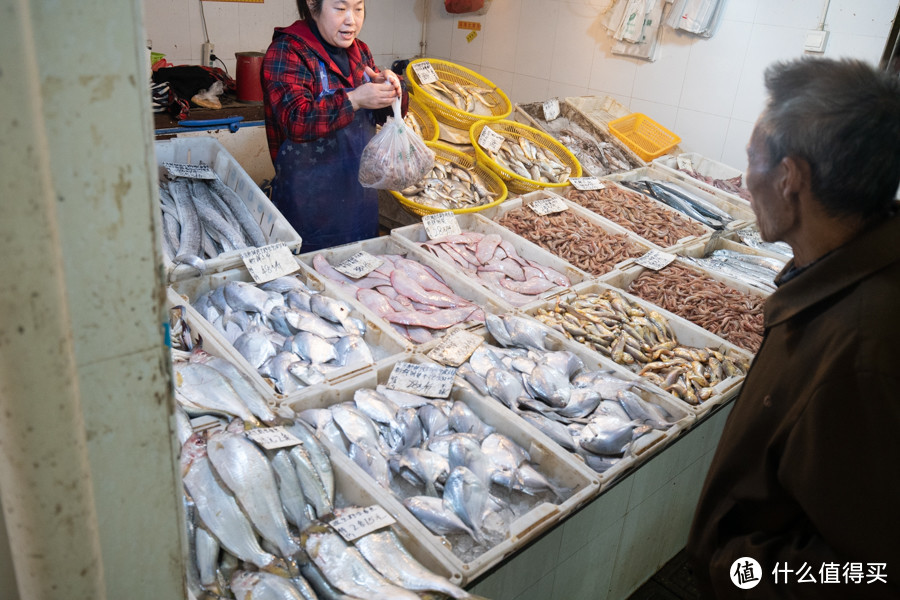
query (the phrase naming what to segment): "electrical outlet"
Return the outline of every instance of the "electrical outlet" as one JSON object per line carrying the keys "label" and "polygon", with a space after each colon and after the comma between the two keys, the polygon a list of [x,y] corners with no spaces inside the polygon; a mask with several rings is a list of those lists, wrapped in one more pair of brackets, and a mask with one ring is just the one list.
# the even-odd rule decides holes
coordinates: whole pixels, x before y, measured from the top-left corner
{"label": "electrical outlet", "polygon": [[211,56],[214,51],[214,43],[207,42],[202,44],[201,49],[201,65],[206,66],[213,66],[212,63]]}

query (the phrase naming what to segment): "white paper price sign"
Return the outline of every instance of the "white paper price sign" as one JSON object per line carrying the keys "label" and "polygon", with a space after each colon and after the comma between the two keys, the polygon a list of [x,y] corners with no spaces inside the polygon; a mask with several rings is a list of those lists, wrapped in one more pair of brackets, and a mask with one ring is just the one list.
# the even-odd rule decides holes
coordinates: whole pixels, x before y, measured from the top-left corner
{"label": "white paper price sign", "polygon": [[569,178],[568,180],[576,189],[584,191],[605,189],[606,184],[596,177],[592,176],[585,177],[579,177]]}
{"label": "white paper price sign", "polygon": [[440,398],[448,397],[452,388],[456,369],[432,365],[400,362],[395,364],[387,383],[387,388],[414,394],[425,397]]}
{"label": "white paper price sign", "polygon": [[420,84],[424,85],[438,81],[439,78],[432,65],[429,61],[423,61],[421,62],[417,62],[412,65],[413,69],[417,76]]}
{"label": "white paper price sign", "polygon": [[383,260],[372,255],[364,251],[360,251],[342,262],[335,267],[336,270],[349,277],[356,279],[363,277],[383,264]]}
{"label": "white paper price sign", "polygon": [[675,255],[655,250],[649,250],[646,254],[635,260],[636,263],[649,269],[657,271],[663,269],[674,261],[676,257]]}
{"label": "white paper price sign", "polygon": [[274,427],[262,427],[249,430],[245,432],[246,436],[259,445],[266,449],[275,449],[285,447],[300,445],[301,440],[279,425]]}
{"label": "white paper price sign", "polygon": [[329,523],[347,542],[351,542],[374,531],[392,525],[396,521],[379,504],[346,512]]}
{"label": "white paper price sign", "polygon": [[195,165],[179,163],[164,162],[163,165],[171,176],[176,177],[182,177],[196,179],[214,180],[218,178],[213,170],[207,165]]}
{"label": "white paper price sign", "polygon": [[552,99],[545,101],[542,106],[544,116],[546,121],[552,121],[560,115],[560,109],[559,102],[557,98],[552,98]]}
{"label": "white paper price sign", "polygon": [[287,246],[283,241],[262,247],[248,249],[241,252],[241,258],[248,271],[256,283],[264,283],[295,272],[301,268]]}
{"label": "white paper price sign", "polygon": [[678,169],[684,171],[694,171],[693,165],[691,160],[688,156],[684,155],[679,155],[676,159]]}
{"label": "white paper price sign", "polygon": [[463,364],[479,346],[484,342],[483,338],[479,336],[464,330],[457,330],[444,337],[442,341],[433,349],[427,353],[427,356],[438,362],[451,367],[457,367]]}
{"label": "white paper price sign", "polygon": [[479,136],[478,143],[485,150],[496,153],[499,149],[505,139],[502,135],[497,133],[489,127],[485,126],[482,130]]}
{"label": "white paper price sign", "polygon": [[560,212],[568,210],[568,207],[561,197],[546,197],[535,200],[528,205],[535,213],[541,216]]}
{"label": "white paper price sign", "polygon": [[445,212],[435,213],[423,216],[422,222],[429,240],[450,235],[458,235],[462,232],[454,213],[450,211]]}

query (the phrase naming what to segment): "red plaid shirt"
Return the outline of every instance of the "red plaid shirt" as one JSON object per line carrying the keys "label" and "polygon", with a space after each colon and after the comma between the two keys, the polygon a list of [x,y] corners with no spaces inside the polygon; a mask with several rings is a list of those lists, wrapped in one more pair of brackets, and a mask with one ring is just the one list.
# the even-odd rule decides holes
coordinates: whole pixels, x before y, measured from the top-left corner
{"label": "red plaid shirt", "polygon": [[[347,50],[350,61],[350,79],[344,76],[305,22],[299,20],[286,28],[276,28],[262,65],[262,78],[267,140],[273,162],[284,139],[301,142],[314,140],[344,127],[354,120],[354,111],[346,92],[364,83],[364,65],[378,71],[367,45],[357,38]],[[320,96],[325,88],[319,74],[319,62],[324,63],[328,86],[333,93]]]}

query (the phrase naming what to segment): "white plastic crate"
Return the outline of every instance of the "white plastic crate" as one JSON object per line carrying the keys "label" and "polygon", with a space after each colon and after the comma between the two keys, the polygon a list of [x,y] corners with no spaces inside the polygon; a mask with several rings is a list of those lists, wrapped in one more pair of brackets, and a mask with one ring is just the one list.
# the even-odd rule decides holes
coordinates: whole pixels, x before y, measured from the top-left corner
{"label": "white plastic crate", "polygon": [[[357,289],[333,280],[317,272],[313,267],[313,260],[316,254],[321,254],[333,267],[361,251],[374,255],[394,254],[403,256],[433,269],[456,295],[477,305],[486,312],[502,312],[507,309],[483,288],[460,275],[455,269],[445,267],[440,261],[431,261],[429,257],[389,236],[383,236],[300,255],[298,260],[308,277],[315,280],[338,296],[350,300],[359,305],[356,296]],[[389,330],[399,337],[406,339],[390,323],[370,311],[371,315],[378,320],[382,329]],[[482,322],[474,321],[467,321],[461,325],[468,327],[478,327]],[[440,339],[448,330],[435,330],[434,337]],[[414,342],[406,340],[407,345],[417,346]]]}
{"label": "white plastic crate", "polygon": [[[383,488],[356,464],[348,460],[347,468],[361,487],[388,494],[392,500],[381,505],[409,529],[411,534],[442,558],[445,571],[462,574],[463,583],[467,583],[496,566],[506,558],[553,527],[561,519],[588,502],[598,494],[600,484],[598,476],[553,443],[548,444],[545,436],[534,436],[536,430],[520,419],[512,419],[508,410],[492,400],[487,400],[463,387],[454,386],[449,399],[464,401],[480,419],[528,450],[532,463],[539,471],[571,491],[571,495],[560,504],[540,503],[511,523],[508,537],[474,559],[466,562],[454,554],[447,539],[432,533],[401,504],[401,500],[390,490]],[[364,372],[350,380],[337,384],[329,384],[327,392],[305,397],[293,406],[298,412],[308,408],[325,408],[342,402],[351,401],[356,390],[367,388],[374,389],[377,385],[386,383],[396,362],[411,362],[421,364],[435,364],[416,352],[391,358],[379,364],[377,369]],[[334,454],[342,453],[326,441]]]}
{"label": "white plastic crate", "polygon": [[[376,362],[408,350],[408,342],[391,330],[384,328],[383,322],[354,300],[350,303],[354,308],[350,316],[360,318],[366,325],[366,332],[363,338],[369,347]],[[193,304],[201,295],[230,281],[252,282],[252,278],[244,266],[228,270],[183,280],[172,283],[169,288],[170,298],[174,293],[174,298]],[[209,336],[215,337],[217,344],[227,347],[243,372],[252,374],[266,385],[265,381],[219,332],[192,308],[190,308],[194,315],[208,326]],[[331,371],[325,377],[326,381],[338,381],[360,370],[370,369],[372,365],[353,365]],[[311,289],[332,297],[337,297],[330,291],[325,289],[319,281],[309,277],[301,270],[294,274]],[[319,385],[306,387],[298,393],[316,393]],[[270,392],[280,398],[283,397],[270,388]]]}
{"label": "white plastic crate", "polygon": [[[262,230],[264,236],[269,244],[285,242],[294,254],[299,253],[302,241],[300,236],[239,164],[214,137],[198,136],[155,141],[155,150],[157,162],[162,172],[164,162],[198,165],[203,164],[210,166],[224,184],[230,188],[242,199]],[[241,248],[204,260],[204,272],[209,273],[222,271],[242,264]],[[197,269],[187,265],[176,265],[164,256],[164,264],[168,281],[175,281],[197,275]]]}
{"label": "white plastic crate", "polygon": [[[571,286],[592,278],[591,275],[577,268],[555,255],[492,221],[477,214],[469,214],[456,217],[462,231],[498,235],[504,240],[512,243],[520,257],[554,269],[568,277]],[[490,287],[480,279],[465,271],[455,263],[448,263],[423,248],[422,244],[429,239],[422,223],[392,230],[391,236],[402,244],[409,247],[425,260],[435,261],[445,269],[451,269],[486,289],[496,302],[505,308],[510,309],[514,306],[492,291]],[[541,294],[535,295],[534,301],[559,291],[564,287],[557,286]]]}
{"label": "white plastic crate", "polygon": [[696,186],[708,191],[717,191],[726,194],[733,200],[742,204],[749,204],[748,200],[738,195],[720,189],[711,184],[692,177],[687,173],[678,169],[678,158],[684,158],[690,160],[693,170],[702,175],[716,179],[730,179],[741,175],[741,188],[749,194],[746,184],[745,174],[738,169],[708,158],[698,153],[684,153],[679,155],[666,155],[654,160],[652,164],[672,172],[689,178]]}
{"label": "white plastic crate", "polygon": [[[713,237],[708,240],[686,245],[678,250],[678,255],[695,258],[702,258],[707,256],[716,250],[722,249],[749,255],[758,256],[768,258],[774,258],[787,263],[788,258],[762,249],[751,247],[741,243],[736,233],[732,232],[718,237]],[[760,292],[767,296],[772,293],[764,288],[759,288]],[[714,272],[713,268],[707,270]]]}

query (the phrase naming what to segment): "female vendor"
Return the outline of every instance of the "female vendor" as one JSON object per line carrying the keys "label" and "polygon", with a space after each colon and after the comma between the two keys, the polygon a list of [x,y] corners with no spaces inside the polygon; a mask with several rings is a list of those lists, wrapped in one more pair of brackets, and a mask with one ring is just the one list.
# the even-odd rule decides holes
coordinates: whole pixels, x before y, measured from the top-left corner
{"label": "female vendor", "polygon": [[301,19],[286,28],[276,28],[263,62],[262,74],[267,140],[275,171],[272,194],[273,203],[302,237],[302,250],[306,252],[374,237],[378,231],[378,205],[376,191],[359,185],[358,176],[361,153],[375,132],[376,119],[382,121],[389,114],[392,101],[403,94],[399,77],[388,70],[378,73],[368,46],[358,38],[365,16],[365,0],[297,0]]}

